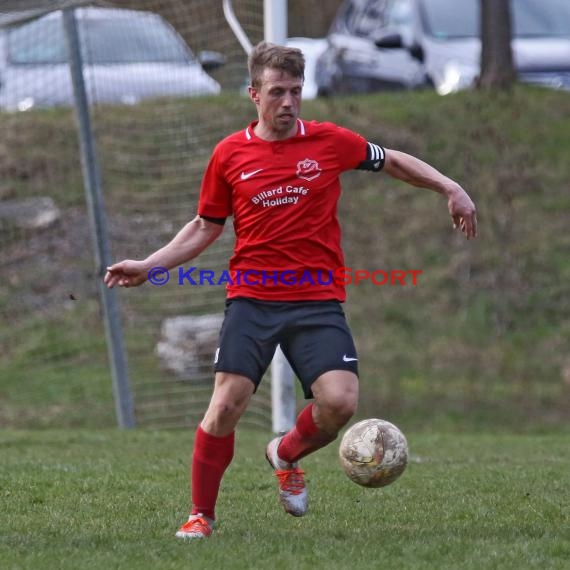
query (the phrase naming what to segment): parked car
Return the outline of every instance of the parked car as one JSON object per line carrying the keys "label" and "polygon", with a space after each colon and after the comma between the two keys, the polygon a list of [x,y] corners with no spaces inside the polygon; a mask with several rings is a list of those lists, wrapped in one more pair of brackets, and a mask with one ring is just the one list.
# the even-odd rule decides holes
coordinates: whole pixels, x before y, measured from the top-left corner
{"label": "parked car", "polygon": [[316,81],[316,68],[318,60],[328,47],[328,41],[325,38],[317,39],[298,37],[287,38],[286,46],[300,49],[303,53],[305,57],[305,79],[303,87],[303,99],[315,99],[318,95],[319,87]]}
{"label": "parked car", "polygon": [[[413,89],[432,86],[442,95],[472,86],[480,71],[480,0],[352,0],[347,0],[341,5],[327,37],[328,45],[315,62],[315,84],[319,95],[375,91],[390,89]],[[570,89],[570,0],[517,0],[511,3],[513,30],[513,56],[520,80],[562,89]]]}
{"label": "parked car", "polygon": [[[87,7],[75,10],[84,65],[83,72],[89,103],[114,103],[133,104],[144,99],[167,96],[191,96],[220,93],[220,85],[205,72],[224,63],[224,56],[215,52],[202,52],[197,59],[184,40],[165,20],[155,13],[120,9]],[[29,22],[0,30],[0,109],[11,111],[73,104],[73,93],[62,12],[56,11]]]}

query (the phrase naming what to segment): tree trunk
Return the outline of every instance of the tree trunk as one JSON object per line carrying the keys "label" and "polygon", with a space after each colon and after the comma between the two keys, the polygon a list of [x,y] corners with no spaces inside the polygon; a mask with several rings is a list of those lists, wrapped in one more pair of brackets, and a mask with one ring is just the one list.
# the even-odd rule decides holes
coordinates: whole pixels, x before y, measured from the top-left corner
{"label": "tree trunk", "polygon": [[510,0],[481,0],[481,42],[482,46],[481,57],[481,70],[477,87],[487,89],[508,89],[514,82],[516,77],[511,46],[511,31]]}

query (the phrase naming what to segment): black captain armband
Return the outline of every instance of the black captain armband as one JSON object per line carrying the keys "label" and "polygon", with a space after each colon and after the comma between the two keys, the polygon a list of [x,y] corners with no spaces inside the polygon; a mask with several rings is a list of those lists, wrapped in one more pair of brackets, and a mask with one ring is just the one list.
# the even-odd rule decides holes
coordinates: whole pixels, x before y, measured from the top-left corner
{"label": "black captain armband", "polygon": [[201,218],[209,222],[223,226],[225,224],[226,218],[219,218],[201,215],[200,218]]}
{"label": "black captain armband", "polygon": [[366,170],[378,172],[383,168],[385,161],[385,149],[378,145],[367,141],[367,154],[366,159],[359,164],[356,169],[362,170]]}

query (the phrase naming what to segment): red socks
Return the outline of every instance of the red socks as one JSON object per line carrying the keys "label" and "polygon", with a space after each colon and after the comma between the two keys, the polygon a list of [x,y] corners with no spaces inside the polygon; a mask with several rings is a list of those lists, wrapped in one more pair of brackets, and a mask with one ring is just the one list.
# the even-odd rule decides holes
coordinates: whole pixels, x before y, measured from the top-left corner
{"label": "red socks", "polygon": [[279,458],[290,463],[294,463],[309,454],[325,446],[337,438],[335,434],[334,436],[320,430],[315,423],[312,414],[313,404],[311,403],[302,410],[297,418],[295,426],[282,439],[278,449]]}
{"label": "red socks", "polygon": [[192,495],[192,507],[191,514],[197,514],[201,513],[207,517],[215,520],[215,506],[222,478],[233,457],[234,451],[234,432],[226,436],[218,437],[208,434],[199,425],[196,431],[192,461],[191,491]]}
{"label": "red socks", "polygon": [[[223,475],[233,459],[235,436],[234,432],[226,436],[218,437],[208,434],[199,425],[195,435],[194,450],[192,458],[191,479],[192,505],[191,514],[202,514],[211,519],[215,519],[215,507]],[[293,463],[333,441],[336,437],[320,430],[315,423],[312,414],[313,404],[310,404],[301,411],[296,421],[296,425],[283,437],[278,450],[279,458],[287,462]]]}

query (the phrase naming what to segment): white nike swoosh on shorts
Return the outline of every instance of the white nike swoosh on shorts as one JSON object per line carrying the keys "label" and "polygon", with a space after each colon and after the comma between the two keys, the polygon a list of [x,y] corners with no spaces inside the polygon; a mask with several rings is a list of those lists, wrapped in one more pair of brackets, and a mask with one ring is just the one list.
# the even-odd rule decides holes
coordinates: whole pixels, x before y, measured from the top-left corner
{"label": "white nike swoosh on shorts", "polygon": [[343,360],[344,362],[348,362],[357,361],[358,359],[353,357],[349,357],[345,354],[344,356],[343,354]]}

